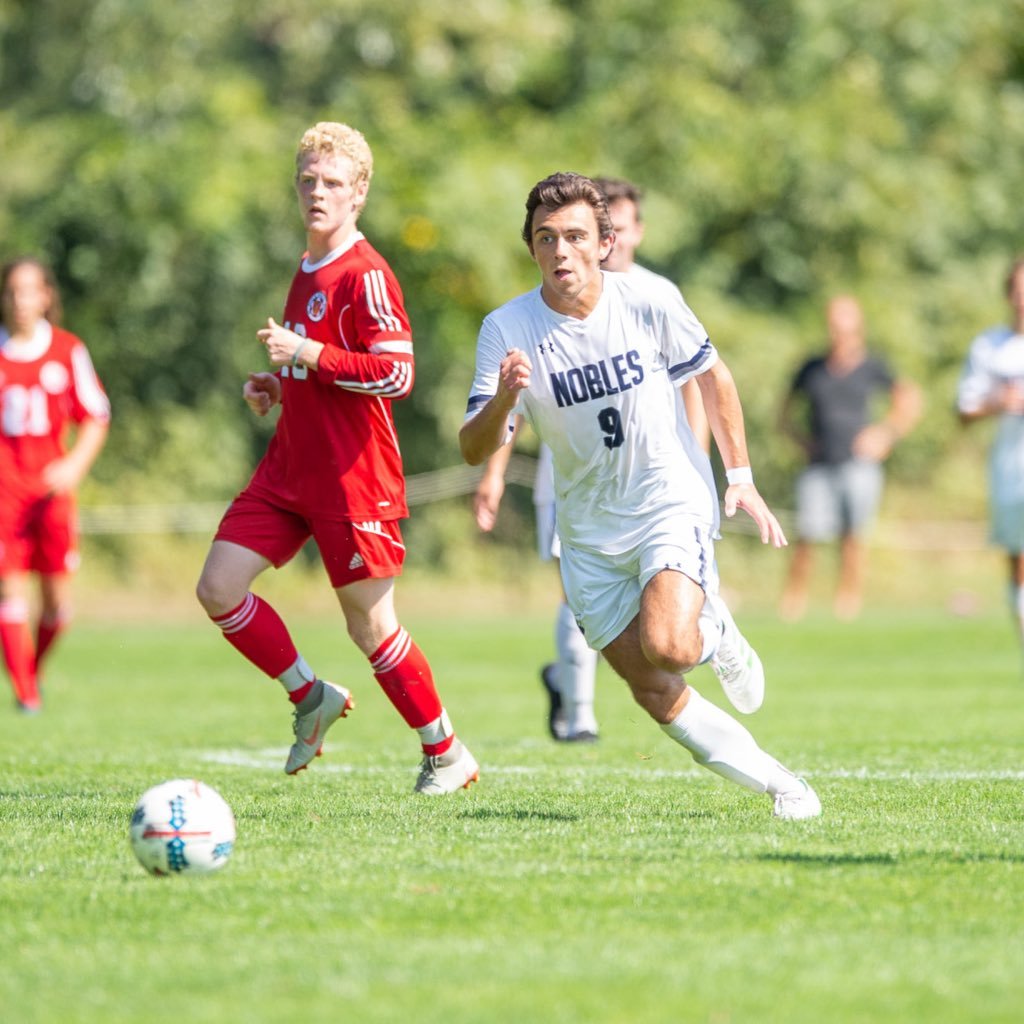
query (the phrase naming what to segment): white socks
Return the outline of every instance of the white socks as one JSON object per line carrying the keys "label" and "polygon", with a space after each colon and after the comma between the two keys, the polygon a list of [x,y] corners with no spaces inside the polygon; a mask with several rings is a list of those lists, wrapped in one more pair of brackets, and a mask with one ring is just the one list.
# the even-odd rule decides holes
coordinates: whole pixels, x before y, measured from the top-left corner
{"label": "white socks", "polygon": [[598,733],[598,728],[594,708],[596,671],[599,654],[589,647],[567,604],[563,601],[559,606],[556,622],[555,642],[558,658],[555,682],[561,695],[568,734],[573,735],[582,732]]}
{"label": "white socks", "polygon": [[690,751],[695,761],[717,774],[757,793],[767,792],[772,796],[802,788],[795,776],[760,748],[749,731],[726,712],[705,699],[690,686],[690,696],[686,708],[671,722],[660,726],[674,740]]}
{"label": "white socks", "polygon": [[698,664],[704,664],[710,660],[716,652],[722,639],[724,626],[716,611],[715,607],[710,596],[707,596],[698,619],[698,626],[702,640],[702,650]]}
{"label": "white socks", "polygon": [[1022,640],[1024,640],[1024,586],[1020,586],[1014,583],[1010,583],[1008,589],[1010,606],[1019,630]]}

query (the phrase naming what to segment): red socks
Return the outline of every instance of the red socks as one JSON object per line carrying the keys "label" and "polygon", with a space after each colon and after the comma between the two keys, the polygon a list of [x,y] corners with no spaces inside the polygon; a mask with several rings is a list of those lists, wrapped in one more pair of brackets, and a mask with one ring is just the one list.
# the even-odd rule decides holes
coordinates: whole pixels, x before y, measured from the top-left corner
{"label": "red socks", "polygon": [[65,625],[66,619],[59,617],[52,620],[41,618],[37,627],[35,650],[35,664],[37,672],[46,654],[50,649],[57,638],[62,632]]}
{"label": "red socks", "polygon": [[36,658],[32,636],[28,621],[27,605],[21,600],[10,600],[0,603],[0,644],[16,699],[27,708],[39,708],[39,699],[35,670]]}
{"label": "red socks", "polygon": [[434,685],[431,669],[425,656],[403,627],[399,627],[393,635],[387,639],[369,659],[371,667],[378,682],[389,699],[408,725],[419,732],[424,752],[432,755],[441,754],[448,750],[454,740],[454,736]]}
{"label": "red socks", "polygon": [[278,678],[296,662],[298,653],[285,624],[273,608],[259,597],[249,592],[240,605],[223,616],[210,618],[221,629],[226,640],[259,669],[272,678]]}
{"label": "red socks", "polygon": [[[451,725],[439,699],[427,659],[405,630],[401,626],[368,658],[374,674],[385,694],[409,726],[417,730],[424,752],[431,755],[442,754],[450,748],[455,738]],[[224,615],[212,619],[230,643],[246,658],[269,676],[281,680],[293,702],[297,703],[309,693],[316,677],[299,655],[284,623],[271,606],[250,592],[238,607]]]}

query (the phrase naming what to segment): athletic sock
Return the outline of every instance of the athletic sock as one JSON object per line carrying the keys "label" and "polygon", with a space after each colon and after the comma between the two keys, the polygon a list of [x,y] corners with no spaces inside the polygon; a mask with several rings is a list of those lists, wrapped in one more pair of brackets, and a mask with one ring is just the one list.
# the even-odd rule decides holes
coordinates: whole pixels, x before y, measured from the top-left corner
{"label": "athletic sock", "polygon": [[691,686],[687,705],[674,720],[661,726],[668,735],[690,751],[695,761],[717,774],[755,792],[774,794],[800,788],[797,778],[760,748],[748,730],[729,714],[701,696]]}
{"label": "athletic sock", "polygon": [[725,626],[717,604],[720,599],[716,598],[709,594],[705,598],[704,604],[698,619],[698,626],[702,639],[702,650],[698,664],[704,664],[710,660],[717,651],[724,633]]}
{"label": "athletic sock", "polygon": [[1023,643],[1024,641],[1024,586],[1013,583],[1009,586],[1010,603],[1011,609],[1018,627],[1018,631]]}
{"label": "athletic sock", "polygon": [[296,707],[297,712],[302,716],[318,708],[323,699],[324,685],[320,679],[314,679],[310,682],[306,682],[299,688],[289,691],[289,698]]}
{"label": "athletic sock", "polygon": [[42,616],[37,625],[35,649],[35,665],[37,674],[44,658],[51,649],[58,636],[62,633],[69,619],[68,615],[60,611],[54,616]]}
{"label": "athletic sock", "polygon": [[0,645],[16,699],[22,704],[31,707],[37,706],[39,701],[35,668],[35,655],[32,636],[28,621],[28,603],[19,597],[0,601]]}
{"label": "athletic sock", "polygon": [[430,755],[439,755],[448,751],[452,748],[455,738],[454,731],[446,711],[442,706],[441,713],[438,718],[424,726],[417,729],[421,744],[424,753]]}
{"label": "athletic sock", "polygon": [[284,674],[295,665],[299,655],[284,623],[273,608],[250,591],[236,608],[222,616],[211,616],[212,621],[220,628],[226,640],[254,665],[270,677],[281,679]]}
{"label": "athletic sock", "polygon": [[455,735],[437,693],[428,661],[405,629],[400,626],[370,657],[369,661],[374,674],[384,693],[409,726],[418,731],[424,753],[434,755],[444,753],[452,744]]}
{"label": "athletic sock", "polygon": [[582,732],[597,733],[598,729],[594,706],[595,696],[595,684],[598,654],[590,648],[568,605],[563,600],[557,612],[555,639],[558,658],[555,682],[561,695],[568,736],[572,736]]}
{"label": "athletic sock", "polygon": [[288,694],[290,701],[298,707],[301,713],[305,713],[312,708],[318,706],[319,702],[322,697],[323,685],[301,655],[298,655],[295,662],[284,672],[277,677]]}

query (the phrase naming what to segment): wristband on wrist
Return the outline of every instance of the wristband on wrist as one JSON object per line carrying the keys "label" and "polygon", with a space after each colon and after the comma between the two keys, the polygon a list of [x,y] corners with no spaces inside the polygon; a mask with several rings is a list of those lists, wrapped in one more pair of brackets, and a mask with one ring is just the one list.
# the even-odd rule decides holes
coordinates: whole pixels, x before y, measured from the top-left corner
{"label": "wristband on wrist", "polygon": [[300,342],[293,354],[291,362],[292,366],[298,366],[300,355],[307,343],[309,339],[304,337]]}
{"label": "wristband on wrist", "polygon": [[744,484],[753,484],[753,478],[751,466],[742,466],[732,468],[726,470],[726,477],[729,485]]}

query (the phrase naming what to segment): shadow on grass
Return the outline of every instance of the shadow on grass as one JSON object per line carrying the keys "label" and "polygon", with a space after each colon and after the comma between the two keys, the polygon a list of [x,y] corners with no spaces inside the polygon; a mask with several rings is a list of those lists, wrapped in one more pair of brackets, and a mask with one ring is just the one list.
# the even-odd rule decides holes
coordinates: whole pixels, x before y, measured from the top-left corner
{"label": "shadow on grass", "polygon": [[788,853],[768,853],[757,855],[754,859],[759,861],[801,864],[820,867],[859,865],[887,865],[898,867],[915,860],[941,861],[954,864],[999,862],[1012,863],[1024,863],[1024,854],[1005,852],[988,853],[982,852],[930,851],[920,850],[903,854],[877,853],[858,854],[826,853],[817,854],[800,852]]}
{"label": "shadow on grass", "polygon": [[458,816],[464,818],[481,820],[490,819],[500,819],[518,821],[538,820],[571,822],[578,821],[580,817],[578,814],[553,811],[541,811],[525,809],[519,809],[478,808],[461,812]]}

